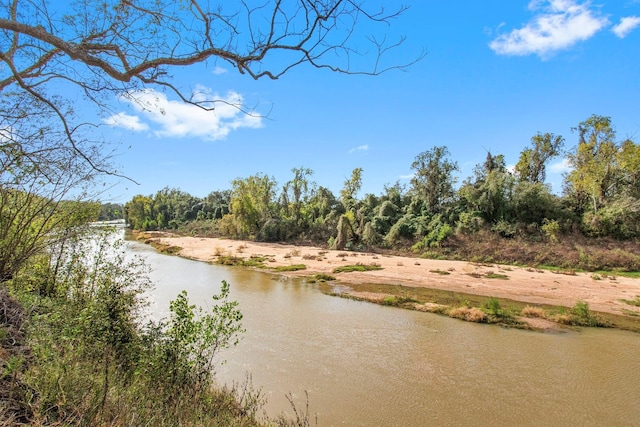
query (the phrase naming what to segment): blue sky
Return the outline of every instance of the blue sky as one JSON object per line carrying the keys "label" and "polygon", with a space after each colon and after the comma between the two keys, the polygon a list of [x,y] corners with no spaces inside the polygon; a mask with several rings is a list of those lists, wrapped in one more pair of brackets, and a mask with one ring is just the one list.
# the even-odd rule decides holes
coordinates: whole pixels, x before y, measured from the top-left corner
{"label": "blue sky", "polygon": [[[292,177],[291,168],[302,167],[313,169],[312,180],[337,194],[355,167],[363,168],[361,196],[367,193],[380,194],[385,184],[409,183],[412,161],[421,152],[444,144],[460,167],[460,181],[471,175],[474,165],[483,161],[487,152],[504,155],[508,164],[516,164],[520,152],[537,132],[551,132],[566,137],[566,149],[576,146],[578,136],[570,130],[593,114],[610,116],[620,139],[629,138],[640,143],[640,0],[524,0],[446,1],[414,0],[403,3],[411,7],[388,28],[377,28],[392,37],[405,35],[407,40],[386,59],[391,63],[407,63],[426,49],[426,57],[406,71],[393,70],[379,76],[343,75],[307,67],[296,68],[277,81],[255,81],[222,64],[199,65],[175,72],[175,84],[202,94],[211,94],[268,113],[266,118],[249,117],[232,108],[218,108],[211,114],[181,104],[174,98],[162,99],[155,93],[138,94],[160,100],[164,114],[143,112],[123,98],[116,107],[117,116],[104,118],[104,137],[114,143],[121,172],[139,183],[118,182],[103,195],[104,201],[125,202],[137,194],[150,195],[168,185],[201,197],[212,191],[231,188],[231,180],[260,173],[274,177],[281,186]],[[562,167],[561,158],[549,167],[547,179],[555,191],[560,191]]]}

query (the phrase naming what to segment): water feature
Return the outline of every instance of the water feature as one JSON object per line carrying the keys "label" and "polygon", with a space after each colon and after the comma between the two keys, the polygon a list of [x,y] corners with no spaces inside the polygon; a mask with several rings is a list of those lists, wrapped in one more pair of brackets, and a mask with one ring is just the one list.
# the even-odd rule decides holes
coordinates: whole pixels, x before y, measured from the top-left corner
{"label": "water feature", "polygon": [[309,410],[321,426],[375,426],[534,425],[628,426],[640,424],[640,335],[624,331],[591,329],[551,334],[508,329],[492,326],[467,323],[441,316],[358,302],[324,295],[312,284],[240,268],[223,267],[156,253],[152,247],[130,241],[129,250],[145,257],[152,268],[152,277],[156,285],[153,295],[153,315],[167,315],[169,301],[182,289],[187,290],[191,301],[206,307],[224,279],[231,284],[232,298],[239,301],[246,333],[238,346],[222,353],[227,363],[219,367],[216,375],[220,382],[242,382],[249,372],[254,387],[262,389],[268,400],[265,410],[271,415],[292,411],[284,395],[291,393],[299,409],[304,409],[306,391],[309,397]]}

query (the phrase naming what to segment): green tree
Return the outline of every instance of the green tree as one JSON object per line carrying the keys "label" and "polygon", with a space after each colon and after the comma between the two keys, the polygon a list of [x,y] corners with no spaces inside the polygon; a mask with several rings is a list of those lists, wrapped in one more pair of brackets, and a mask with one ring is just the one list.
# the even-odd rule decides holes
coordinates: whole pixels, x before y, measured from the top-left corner
{"label": "green tree", "polygon": [[237,231],[240,236],[251,237],[256,237],[262,228],[273,216],[273,208],[275,193],[275,189],[277,184],[274,179],[260,173],[243,179],[237,179],[232,182],[230,212],[233,216],[238,227]]}
{"label": "green tree", "polygon": [[568,160],[572,170],[567,174],[566,179],[568,189],[576,194],[578,199],[588,200],[594,213],[616,192],[616,156],[618,151],[615,140],[615,132],[612,127],[610,117],[592,115],[590,118],[580,123],[577,128],[579,142],[574,152],[568,154]]}
{"label": "green tree", "polygon": [[153,201],[151,197],[139,195],[135,195],[132,200],[126,203],[124,209],[124,215],[126,223],[132,228],[136,230],[146,230],[151,220],[152,212],[152,207]]}
{"label": "green tree", "polygon": [[503,155],[494,156],[488,153],[485,162],[474,169],[474,180],[469,179],[464,182],[459,191],[461,207],[464,212],[470,212],[480,217],[488,224],[494,224],[501,220],[511,220],[510,212],[515,182],[514,176],[507,171]]}
{"label": "green tree", "polygon": [[356,205],[357,201],[356,197],[361,188],[362,184],[362,176],[363,168],[356,168],[352,170],[350,178],[346,179],[343,184],[343,187],[340,193],[340,199],[346,210],[355,210]]}
{"label": "green tree", "polygon": [[412,188],[417,197],[425,202],[429,211],[434,214],[440,212],[444,204],[451,201],[455,195],[454,186],[456,182],[456,178],[453,173],[459,170],[457,162],[449,160],[449,153],[447,148],[443,146],[436,146],[429,150],[420,153],[414,160],[411,167],[414,172],[414,176],[411,180]]}
{"label": "green tree", "polygon": [[636,144],[631,139],[627,139],[621,143],[618,153],[617,164],[620,169],[619,180],[620,191],[623,195],[631,197],[635,199],[640,199],[640,144]]}
{"label": "green tree", "polygon": [[531,147],[525,149],[521,152],[519,160],[515,167],[515,173],[518,179],[534,183],[544,183],[546,176],[546,165],[550,159],[560,155],[564,142],[564,137],[550,133],[542,134],[538,133],[531,138]]}
{"label": "green tree", "polygon": [[293,218],[295,227],[299,228],[305,212],[306,207],[312,194],[314,183],[309,181],[309,177],[313,175],[312,169],[300,167],[302,168],[294,168],[290,171],[294,174],[294,177],[284,185],[282,193],[283,205],[287,216]]}

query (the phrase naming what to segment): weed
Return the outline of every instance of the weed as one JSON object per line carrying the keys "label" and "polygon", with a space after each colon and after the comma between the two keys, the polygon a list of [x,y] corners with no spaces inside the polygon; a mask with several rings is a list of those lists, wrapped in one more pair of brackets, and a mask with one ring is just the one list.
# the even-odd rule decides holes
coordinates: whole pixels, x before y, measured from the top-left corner
{"label": "weed", "polygon": [[280,272],[287,272],[303,270],[307,269],[306,265],[302,264],[294,264],[292,265],[280,266],[274,267],[274,270]]}
{"label": "weed", "polygon": [[337,280],[336,279],[335,277],[327,274],[320,273],[306,279],[310,283],[333,281]]}
{"label": "weed", "polygon": [[633,300],[629,300],[623,299],[622,301],[630,305],[640,307],[640,295],[637,295]]}
{"label": "weed", "polygon": [[402,296],[387,296],[389,297],[385,297],[382,301],[382,305],[395,306],[397,306],[408,303],[413,303],[417,302],[417,301],[411,298]]}
{"label": "weed", "polygon": [[491,296],[485,305],[485,307],[488,313],[495,316],[501,316],[503,312],[498,299]]}
{"label": "weed", "polygon": [[600,317],[595,315],[591,312],[589,308],[588,303],[578,300],[570,312],[573,325],[579,326],[602,327],[606,327],[607,325]]}
{"label": "weed", "polygon": [[291,249],[287,255],[290,257],[296,257],[300,256],[300,250],[298,249]]}
{"label": "weed", "polygon": [[448,271],[445,271],[437,269],[433,270],[430,270],[431,273],[433,273],[441,275],[448,275],[452,274]]}
{"label": "weed", "polygon": [[462,306],[460,307],[456,307],[449,309],[447,313],[449,317],[455,318],[471,322],[480,323],[487,323],[488,319],[487,315],[481,310],[475,307]]}
{"label": "weed", "polygon": [[368,271],[381,270],[382,268],[381,266],[372,264],[370,265],[357,264],[355,265],[347,265],[335,268],[332,273],[351,272],[363,272]]}
{"label": "weed", "polygon": [[546,318],[546,315],[545,310],[539,307],[527,306],[522,309],[521,314],[526,317],[535,318]]}

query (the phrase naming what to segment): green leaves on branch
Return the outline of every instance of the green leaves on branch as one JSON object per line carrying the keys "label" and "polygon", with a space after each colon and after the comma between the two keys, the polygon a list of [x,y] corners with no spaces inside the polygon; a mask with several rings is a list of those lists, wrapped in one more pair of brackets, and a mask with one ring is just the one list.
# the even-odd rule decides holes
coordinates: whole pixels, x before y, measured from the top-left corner
{"label": "green leaves on branch", "polygon": [[158,345],[158,352],[159,362],[170,378],[172,386],[179,387],[195,387],[201,390],[210,385],[215,366],[215,358],[220,350],[237,345],[244,330],[241,325],[242,316],[237,302],[229,300],[230,285],[223,280],[220,294],[212,296],[214,303],[209,313],[205,313],[203,309],[189,303],[186,291],[182,291],[170,304],[170,318],[156,326],[156,330],[162,330]]}

